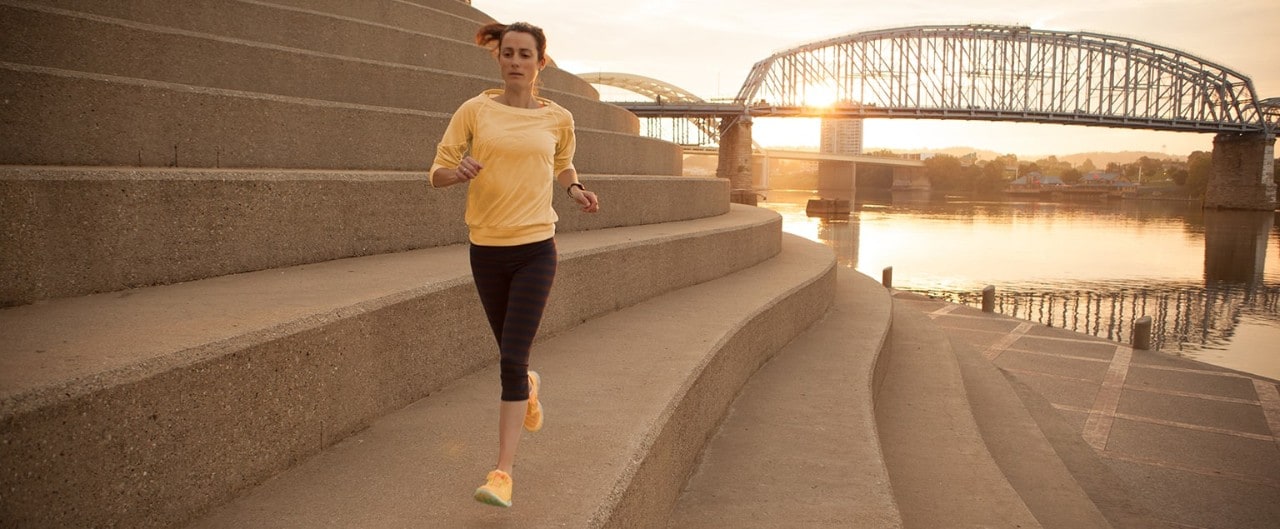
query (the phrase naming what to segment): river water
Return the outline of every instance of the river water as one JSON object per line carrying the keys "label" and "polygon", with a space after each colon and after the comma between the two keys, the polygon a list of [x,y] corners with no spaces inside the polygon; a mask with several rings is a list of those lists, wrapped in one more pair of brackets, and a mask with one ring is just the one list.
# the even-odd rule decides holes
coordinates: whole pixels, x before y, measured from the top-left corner
{"label": "river water", "polygon": [[1280,380],[1280,224],[1277,213],[1202,210],[1197,203],[1119,200],[1086,202],[1002,201],[861,190],[850,215],[809,216],[805,211],[806,201],[819,195],[805,191],[772,191],[760,205],[782,214],[784,231],[831,246],[839,263],[879,280],[885,267],[893,266],[893,287],[980,308],[982,290],[987,284],[996,287],[996,312],[1125,343],[1131,342],[1133,321],[1144,315],[1153,317],[1152,345],[1164,352]]}

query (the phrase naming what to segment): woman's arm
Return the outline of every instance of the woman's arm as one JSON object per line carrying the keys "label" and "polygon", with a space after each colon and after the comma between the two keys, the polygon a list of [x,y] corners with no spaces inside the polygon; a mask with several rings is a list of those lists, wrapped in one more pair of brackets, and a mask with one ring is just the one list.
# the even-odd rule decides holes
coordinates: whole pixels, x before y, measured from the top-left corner
{"label": "woman's arm", "polygon": [[567,190],[568,194],[582,207],[582,211],[589,213],[593,213],[599,211],[599,203],[598,198],[594,192],[586,190],[578,181],[576,169],[571,166],[561,171],[557,176],[557,180],[561,187]]}
{"label": "woman's arm", "polygon": [[452,185],[469,181],[475,178],[483,167],[480,163],[468,155],[463,157],[456,168],[439,167],[430,175],[432,187],[447,187]]}

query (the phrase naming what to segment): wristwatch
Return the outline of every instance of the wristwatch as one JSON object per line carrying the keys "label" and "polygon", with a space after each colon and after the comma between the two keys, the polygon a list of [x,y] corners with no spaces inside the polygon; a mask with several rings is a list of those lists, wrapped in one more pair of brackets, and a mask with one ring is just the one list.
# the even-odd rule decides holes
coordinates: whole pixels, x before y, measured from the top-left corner
{"label": "wristwatch", "polygon": [[566,189],[566,193],[572,198],[572,188],[576,187],[584,191],[586,190],[585,186],[580,183],[575,182],[569,185]]}

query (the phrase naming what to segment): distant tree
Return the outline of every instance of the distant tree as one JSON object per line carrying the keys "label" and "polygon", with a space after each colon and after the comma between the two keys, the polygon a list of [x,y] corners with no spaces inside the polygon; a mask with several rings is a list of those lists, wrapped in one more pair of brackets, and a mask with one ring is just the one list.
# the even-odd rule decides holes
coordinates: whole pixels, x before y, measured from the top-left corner
{"label": "distant tree", "polygon": [[1120,174],[1121,174],[1131,182],[1136,182],[1140,173],[1140,164],[1136,163],[1129,164],[1124,164],[1121,168]]}
{"label": "distant tree", "polygon": [[967,168],[963,166],[960,159],[951,155],[938,154],[924,161],[924,174],[928,178],[933,189],[941,191],[951,191],[964,189],[966,183],[964,178]]}
{"label": "distant tree", "polygon": [[1110,162],[1106,165],[1105,172],[1108,173],[1113,173],[1117,174],[1122,173],[1122,168],[1120,164],[1116,162]]}
{"label": "distant tree", "polygon": [[1073,168],[1068,168],[1063,170],[1060,176],[1064,183],[1069,184],[1074,184],[1078,182],[1082,175],[1080,170]]}
{"label": "distant tree", "polygon": [[1189,173],[1187,169],[1183,168],[1179,168],[1171,172],[1169,176],[1177,186],[1182,186],[1186,185],[1188,178]]}
{"label": "distant tree", "polygon": [[[1005,177],[1006,161],[1005,157],[999,157],[984,165],[973,184],[973,191],[980,193],[989,193],[1001,190],[1005,184]],[[1017,163],[1015,157],[1013,163]]]}
{"label": "distant tree", "polygon": [[1051,176],[1057,176],[1061,177],[1065,171],[1072,168],[1069,162],[1058,160],[1056,156],[1050,156],[1033,162],[1039,167],[1039,171],[1043,174]]}
{"label": "distant tree", "polygon": [[1145,156],[1141,156],[1137,162],[1140,169],[1140,173],[1143,181],[1147,182],[1163,180],[1165,176],[1164,165],[1163,161]]}
{"label": "distant tree", "polygon": [[1097,169],[1094,163],[1091,159],[1087,159],[1083,162],[1082,162],[1078,168],[1081,173],[1086,174],[1094,171]]}
{"label": "distant tree", "polygon": [[1195,151],[1188,156],[1187,161],[1188,165],[1186,183],[1190,196],[1195,197],[1203,197],[1207,188],[1207,184],[1211,176],[1212,170],[1212,153],[1203,151]]}
{"label": "distant tree", "polygon": [[895,152],[888,149],[880,149],[865,153],[864,154],[869,156],[888,157],[895,157],[900,156]]}

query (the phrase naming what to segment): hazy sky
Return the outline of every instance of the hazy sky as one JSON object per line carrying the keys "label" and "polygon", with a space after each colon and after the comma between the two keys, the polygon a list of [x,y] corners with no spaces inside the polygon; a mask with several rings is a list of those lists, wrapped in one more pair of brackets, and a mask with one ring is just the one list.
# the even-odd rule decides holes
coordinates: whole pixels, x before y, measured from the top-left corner
{"label": "hazy sky", "polygon": [[[1175,48],[1249,76],[1261,98],[1280,96],[1280,0],[798,0],[640,0],[473,0],[472,5],[503,22],[524,20],[546,29],[550,52],[562,69],[575,73],[610,71],[638,74],[663,80],[707,98],[734,96],[754,63],[772,54],[804,43],[868,30],[928,24],[958,24],[981,23],[1023,25],[1038,29],[1093,32],[1122,36]],[[1212,134],[1159,132],[1071,126],[897,119],[868,121],[865,130],[866,148],[916,149],[967,146],[1023,156],[1094,151],[1143,150],[1179,155],[1212,148]],[[754,135],[764,145],[817,144],[817,125],[811,120],[757,120]]]}

